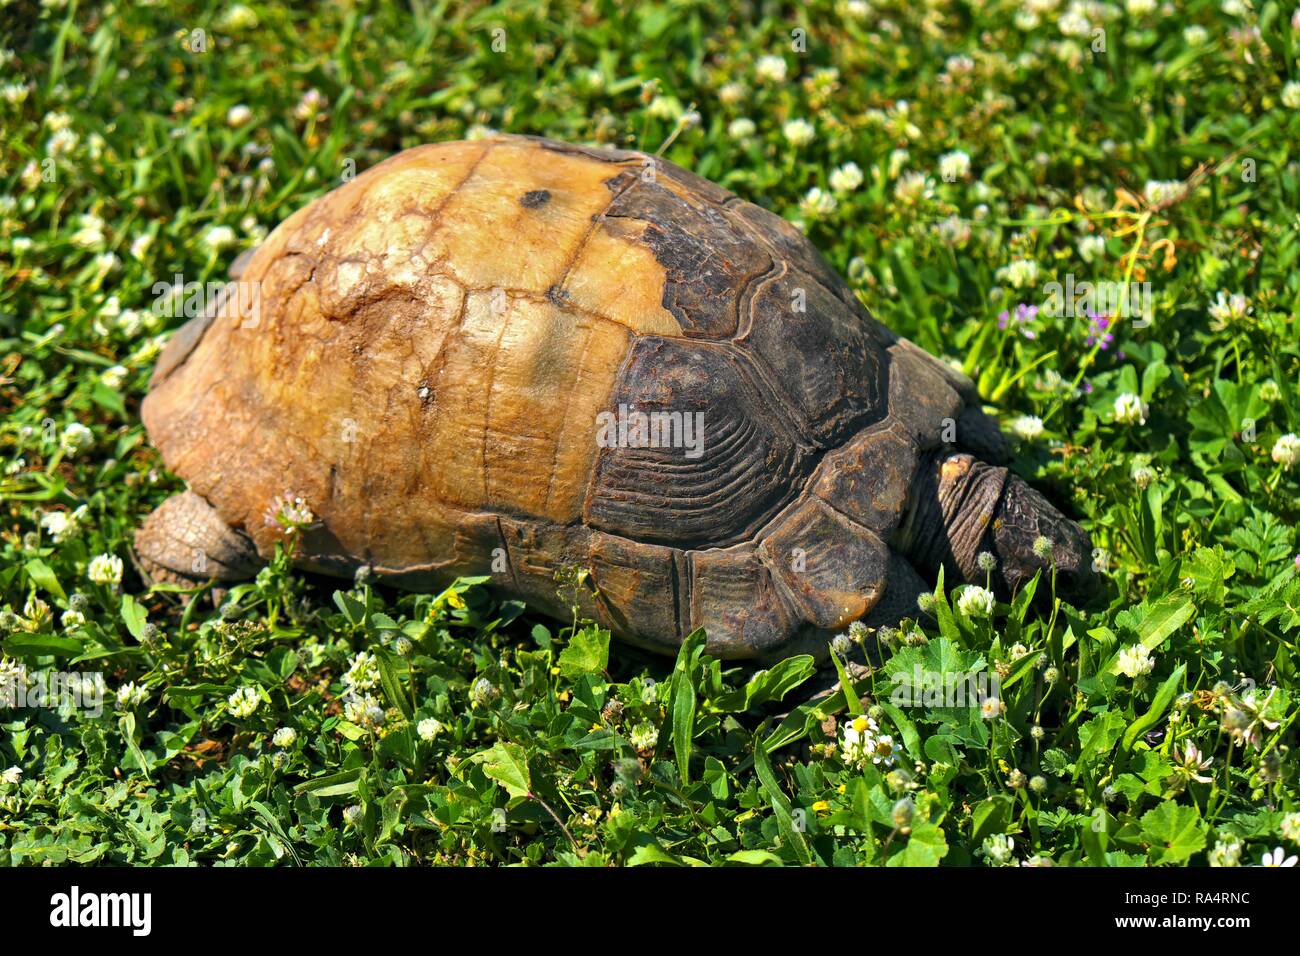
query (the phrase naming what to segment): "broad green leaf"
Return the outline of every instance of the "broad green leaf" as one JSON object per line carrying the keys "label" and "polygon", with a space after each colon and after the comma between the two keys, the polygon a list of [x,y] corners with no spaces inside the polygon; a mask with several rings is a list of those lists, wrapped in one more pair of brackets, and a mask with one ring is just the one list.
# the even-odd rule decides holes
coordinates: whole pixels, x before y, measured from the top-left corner
{"label": "broad green leaf", "polygon": [[509,742],[498,742],[493,747],[476,756],[482,760],[484,773],[499,784],[512,796],[527,796],[532,792],[531,779],[526,754],[522,746]]}
{"label": "broad green leaf", "polygon": [[1175,864],[1182,863],[1205,847],[1206,839],[1206,827],[1194,807],[1167,801],[1144,814],[1140,819],[1142,841],[1150,845],[1153,862]]}
{"label": "broad green leaf", "polygon": [[559,655],[558,664],[562,675],[571,680],[586,674],[602,673],[608,666],[610,632],[596,627],[590,627],[578,631]]}

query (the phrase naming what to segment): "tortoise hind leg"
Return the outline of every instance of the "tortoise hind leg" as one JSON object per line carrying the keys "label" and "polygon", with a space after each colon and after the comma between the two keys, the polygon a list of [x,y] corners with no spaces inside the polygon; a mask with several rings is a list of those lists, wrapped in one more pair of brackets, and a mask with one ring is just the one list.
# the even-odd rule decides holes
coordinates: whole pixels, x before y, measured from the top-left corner
{"label": "tortoise hind leg", "polygon": [[185,491],[166,500],[148,516],[135,535],[134,550],[141,573],[148,581],[193,585],[208,581],[238,581],[254,576],[261,564],[252,542],[243,534],[227,525],[207,501],[190,491]]}

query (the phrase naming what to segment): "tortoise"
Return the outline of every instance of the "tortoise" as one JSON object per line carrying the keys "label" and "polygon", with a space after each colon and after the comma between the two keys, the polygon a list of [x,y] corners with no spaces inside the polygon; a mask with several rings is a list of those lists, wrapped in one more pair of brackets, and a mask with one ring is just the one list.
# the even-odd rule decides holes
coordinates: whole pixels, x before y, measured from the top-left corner
{"label": "tortoise", "polygon": [[980,551],[996,555],[995,586],[1008,593],[1050,562],[1064,594],[1086,595],[1092,583],[1088,534],[1002,464],[1007,446],[969,379],[874,319],[795,226],[673,163],[645,153],[502,135],[404,150],[294,213],[232,267],[230,292],[173,336],[158,360],[141,415],[168,468],[189,484],[148,516],[134,538],[137,564],[154,579],[235,581],[253,575],[286,533],[275,503],[298,498],[312,519],[296,533],[295,566],[345,578],[367,568],[377,579],[410,589],[439,588],[458,576],[489,575],[496,589],[556,618],[569,618],[571,595],[557,595],[557,572],[586,570],[579,609],[628,643],[671,654],[694,629],[705,628],[708,651],[725,659],[769,659],[800,651],[824,656],[828,638],[857,619],[873,626],[911,614],[941,565],[959,580],[984,583]]}

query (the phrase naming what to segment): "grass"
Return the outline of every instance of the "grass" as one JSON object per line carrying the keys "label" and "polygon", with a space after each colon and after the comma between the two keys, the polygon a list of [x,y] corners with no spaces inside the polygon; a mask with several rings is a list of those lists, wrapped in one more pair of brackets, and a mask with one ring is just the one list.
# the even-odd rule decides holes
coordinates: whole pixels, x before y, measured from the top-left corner
{"label": "grass", "polygon": [[[1294,734],[1300,618],[1300,342],[1298,18],[1277,2],[1096,3],[924,2],[757,4],[731,24],[716,3],[593,3],[575,4],[6,4],[0,99],[0,481],[0,638],[7,684],[27,696],[59,674],[68,692],[46,706],[0,708],[0,864],[432,864],[1253,865],[1292,858],[1300,838]],[[1015,438],[1017,471],[1073,510],[1092,533],[1106,594],[1088,609],[1055,601],[1050,574],[986,615],[974,590],[938,587],[930,614],[895,631],[850,636],[885,648],[886,662],[846,695],[799,703],[813,662],[796,657],[760,673],[711,660],[689,639],[674,663],[625,650],[586,622],[548,623],[466,581],[436,596],[302,577],[281,558],[215,607],[142,584],[124,558],[140,518],[180,486],[147,442],[137,415],[151,366],[175,322],[153,312],[156,282],[221,280],[233,257],[310,199],[405,146],[477,135],[487,128],[655,150],[800,224],[880,320],[968,370]],[[1150,292],[1150,318],[1051,314],[1052,283],[1133,283]],[[896,695],[917,674],[1001,680],[1000,702],[973,707]]]}

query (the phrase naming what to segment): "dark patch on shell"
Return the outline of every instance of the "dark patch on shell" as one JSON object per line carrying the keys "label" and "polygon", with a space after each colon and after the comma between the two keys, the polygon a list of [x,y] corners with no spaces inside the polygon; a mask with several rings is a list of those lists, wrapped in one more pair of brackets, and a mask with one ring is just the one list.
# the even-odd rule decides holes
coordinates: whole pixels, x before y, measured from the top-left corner
{"label": "dark patch on shell", "polygon": [[527,191],[519,200],[522,206],[530,209],[537,208],[549,202],[551,195],[549,191],[545,189]]}

